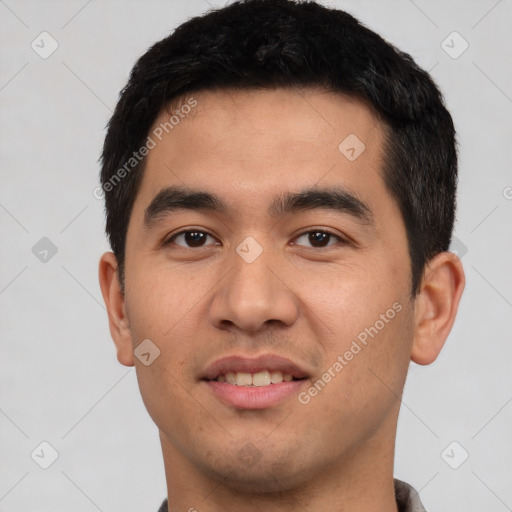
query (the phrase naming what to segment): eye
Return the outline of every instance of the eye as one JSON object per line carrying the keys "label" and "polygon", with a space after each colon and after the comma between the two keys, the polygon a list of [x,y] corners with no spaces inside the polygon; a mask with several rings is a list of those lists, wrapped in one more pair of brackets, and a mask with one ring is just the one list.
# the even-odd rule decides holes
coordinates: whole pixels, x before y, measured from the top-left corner
{"label": "eye", "polygon": [[[179,246],[187,248],[191,248],[204,247],[206,241],[209,236],[212,240],[216,240],[211,235],[203,231],[197,230],[190,230],[186,231],[183,231],[174,235],[165,241],[164,245],[168,245],[173,243]],[[178,240],[182,242],[180,244]]]}
{"label": "eye", "polygon": [[[333,245],[337,242],[346,242],[341,237],[332,233],[328,231],[322,230],[311,230],[300,235],[296,238],[294,244],[301,245],[297,241],[304,239],[314,248],[320,248],[327,247]],[[335,238],[334,243],[328,243],[334,240]]]}

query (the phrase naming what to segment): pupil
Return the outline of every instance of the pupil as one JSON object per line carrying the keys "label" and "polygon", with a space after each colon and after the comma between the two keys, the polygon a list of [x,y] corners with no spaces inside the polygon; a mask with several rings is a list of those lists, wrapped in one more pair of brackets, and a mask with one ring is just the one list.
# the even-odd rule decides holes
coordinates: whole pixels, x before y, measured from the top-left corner
{"label": "pupil", "polygon": [[196,247],[201,246],[203,241],[204,241],[204,236],[205,234],[201,232],[189,232],[185,234],[186,242],[190,245],[194,247]]}
{"label": "pupil", "polygon": [[323,244],[321,243],[326,241],[330,235],[328,233],[320,232],[314,232],[310,233],[310,241],[314,247],[316,243],[321,245]]}

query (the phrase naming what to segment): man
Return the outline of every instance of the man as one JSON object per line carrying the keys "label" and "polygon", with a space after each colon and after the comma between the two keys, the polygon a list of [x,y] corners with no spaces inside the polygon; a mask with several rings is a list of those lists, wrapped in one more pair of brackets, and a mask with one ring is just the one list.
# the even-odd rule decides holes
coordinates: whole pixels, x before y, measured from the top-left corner
{"label": "man", "polygon": [[160,431],[168,491],[162,511],[417,511],[425,510],[410,485],[393,479],[394,442],[401,395],[410,361],[424,365],[435,361],[453,325],[465,281],[460,259],[448,251],[454,221],[457,166],[453,122],[432,79],[411,60],[344,12],[309,2],[248,0],[190,20],[154,46],[136,64],[110,122],[103,152],[101,178],[106,200],[107,230],[113,251],[100,258],[99,278],[120,363],[135,367],[144,404]]}

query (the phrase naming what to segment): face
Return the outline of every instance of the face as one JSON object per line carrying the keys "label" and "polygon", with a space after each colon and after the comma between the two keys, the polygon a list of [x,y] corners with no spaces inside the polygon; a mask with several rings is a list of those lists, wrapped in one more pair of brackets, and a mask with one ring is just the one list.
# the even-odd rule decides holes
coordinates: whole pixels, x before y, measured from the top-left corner
{"label": "face", "polygon": [[[197,102],[172,130],[162,133],[147,157],[143,179],[130,217],[126,245],[124,306],[132,350],[145,340],[143,362],[134,358],[143,401],[160,431],[164,452],[179,466],[221,479],[229,476],[229,484],[240,489],[287,489],[316,477],[358,455],[392,449],[400,393],[406,376],[413,333],[413,304],[410,299],[411,275],[405,229],[398,207],[386,188],[382,177],[384,128],[363,102],[317,89],[295,90],[282,89],[258,91],[206,91],[192,95]],[[161,113],[152,130],[169,120],[169,113]]]}

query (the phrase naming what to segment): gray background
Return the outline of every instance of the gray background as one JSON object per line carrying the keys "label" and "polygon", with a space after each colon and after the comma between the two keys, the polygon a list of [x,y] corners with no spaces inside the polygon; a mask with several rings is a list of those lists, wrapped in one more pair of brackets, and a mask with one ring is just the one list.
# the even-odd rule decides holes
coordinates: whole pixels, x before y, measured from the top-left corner
{"label": "gray background", "polygon": [[[92,195],[98,183],[98,162],[104,128],[136,57],[186,19],[224,1],[48,1],[0,0],[0,219],[1,231],[0,312],[1,318],[0,397],[0,510],[16,512],[72,510],[76,512],[155,511],[167,493],[157,431],[142,405],[134,371],[118,365],[97,280],[98,258],[108,247],[104,234],[103,204]],[[438,361],[429,367],[411,366],[399,422],[395,475],[415,485],[429,511],[512,511],[512,436],[511,310],[512,306],[511,232],[512,192],[511,157],[512,71],[512,0],[444,1],[408,0],[324,2],[346,9],[416,59],[439,83],[456,123],[460,145],[460,182],[456,248],[463,259],[468,281],[456,324]],[[40,442],[48,442],[60,455],[47,470],[39,467],[52,462],[52,451]],[[42,33],[46,30],[59,45],[54,54],[41,58],[55,43]]]}

